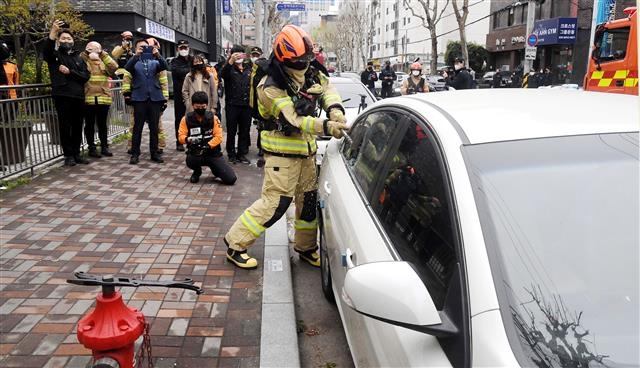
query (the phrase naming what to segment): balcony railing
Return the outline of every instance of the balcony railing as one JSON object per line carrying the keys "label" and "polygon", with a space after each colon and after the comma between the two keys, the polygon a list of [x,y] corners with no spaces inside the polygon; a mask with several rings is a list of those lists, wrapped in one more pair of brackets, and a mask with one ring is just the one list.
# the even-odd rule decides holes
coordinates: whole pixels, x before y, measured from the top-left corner
{"label": "balcony railing", "polygon": [[[60,161],[63,155],[60,139],[59,123],[49,84],[32,84],[30,85],[0,86],[0,146],[0,166],[3,170],[0,174],[0,180],[22,175],[28,172],[33,176],[36,170]],[[108,120],[108,136],[112,137],[128,131],[130,119],[129,108],[125,105],[122,93],[120,80],[113,80],[111,92],[113,101],[109,111]],[[16,98],[7,98],[10,91],[15,91]],[[86,147],[86,141],[83,133],[82,148]],[[97,140],[97,130],[95,140]]]}

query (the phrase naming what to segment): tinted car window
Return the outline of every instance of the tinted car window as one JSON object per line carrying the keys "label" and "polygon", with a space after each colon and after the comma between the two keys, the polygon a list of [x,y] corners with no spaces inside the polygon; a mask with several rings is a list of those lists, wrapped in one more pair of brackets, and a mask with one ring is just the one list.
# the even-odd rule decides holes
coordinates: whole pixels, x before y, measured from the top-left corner
{"label": "tinted car window", "polygon": [[489,254],[505,326],[511,329],[509,340],[522,366],[569,367],[635,367],[639,365],[640,306],[639,193],[639,169],[638,134],[590,135],[503,142],[463,147],[470,172],[484,236]]}
{"label": "tinted car window", "polygon": [[391,155],[392,166],[387,172],[385,181],[372,206],[375,212],[401,258],[413,264],[427,287],[437,308],[442,309],[450,279],[457,262],[447,197],[447,187],[434,142],[422,127],[411,121],[398,147]]}
{"label": "tinted car window", "polygon": [[397,112],[379,111],[377,112],[372,112],[363,119],[355,123],[350,132],[352,140],[351,144],[346,144],[343,148],[343,153],[347,162],[347,165],[351,167],[356,180],[362,188],[365,193],[369,193],[371,188],[378,176],[377,171],[381,169],[384,164],[383,160],[390,148],[401,117]]}

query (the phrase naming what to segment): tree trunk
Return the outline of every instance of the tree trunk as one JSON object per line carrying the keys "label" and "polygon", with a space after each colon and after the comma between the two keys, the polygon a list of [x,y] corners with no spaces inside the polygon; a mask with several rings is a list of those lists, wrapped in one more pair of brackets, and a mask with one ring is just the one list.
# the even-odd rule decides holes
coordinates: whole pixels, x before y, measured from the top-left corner
{"label": "tree trunk", "polygon": [[468,49],[466,37],[466,30],[463,23],[462,25],[459,25],[460,43],[461,48],[462,56],[465,61],[467,67],[470,67],[470,63]]}
{"label": "tree trunk", "polygon": [[438,57],[437,48],[437,44],[438,44],[435,26],[430,29],[431,45],[431,51],[430,70],[430,74],[433,74],[432,75],[437,73],[437,61]]}

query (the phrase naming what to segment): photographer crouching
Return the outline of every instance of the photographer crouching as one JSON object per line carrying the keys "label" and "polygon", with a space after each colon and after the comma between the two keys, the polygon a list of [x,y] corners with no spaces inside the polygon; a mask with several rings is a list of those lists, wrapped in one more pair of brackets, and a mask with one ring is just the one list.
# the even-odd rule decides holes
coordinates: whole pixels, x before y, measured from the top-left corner
{"label": "photographer crouching", "polygon": [[191,102],[194,111],[186,114],[180,122],[178,136],[179,144],[187,144],[187,149],[186,166],[193,170],[190,180],[191,183],[197,183],[202,173],[202,166],[209,167],[213,175],[219,178],[225,185],[233,185],[237,179],[235,172],[222,156],[221,144],[223,140],[223,132],[219,119],[208,108],[208,97],[205,92],[197,91],[191,97]]}

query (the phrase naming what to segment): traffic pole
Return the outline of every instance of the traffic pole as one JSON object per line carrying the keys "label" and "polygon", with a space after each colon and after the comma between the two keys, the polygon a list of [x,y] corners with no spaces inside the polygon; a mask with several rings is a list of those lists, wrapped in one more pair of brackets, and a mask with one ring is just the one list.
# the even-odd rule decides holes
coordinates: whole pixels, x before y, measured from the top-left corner
{"label": "traffic pole", "polygon": [[[528,0],[526,31],[524,34],[529,35],[532,33],[535,20],[535,13],[537,1],[535,0]],[[532,67],[533,60],[528,60],[525,56],[523,63],[523,76],[527,76]]]}

